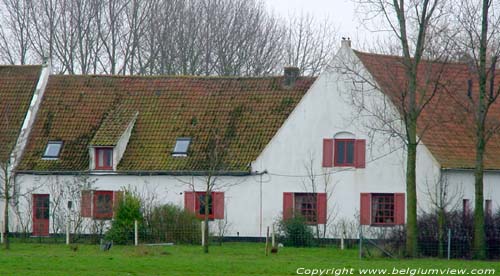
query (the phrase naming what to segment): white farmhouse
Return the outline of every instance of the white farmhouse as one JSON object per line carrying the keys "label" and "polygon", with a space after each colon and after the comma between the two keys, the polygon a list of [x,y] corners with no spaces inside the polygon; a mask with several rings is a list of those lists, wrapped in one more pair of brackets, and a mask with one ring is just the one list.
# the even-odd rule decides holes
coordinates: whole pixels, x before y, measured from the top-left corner
{"label": "white farmhouse", "polygon": [[[370,227],[400,225],[405,224],[405,165],[404,134],[396,102],[398,93],[405,88],[401,59],[397,57],[363,53],[352,50],[347,39],[331,64],[318,78],[300,77],[296,68],[286,68],[284,77],[245,78],[204,77],[53,76],[49,77],[45,93],[21,161],[16,170],[21,194],[30,194],[20,200],[17,230],[23,225],[30,225],[34,236],[63,231],[58,222],[63,221],[67,201],[73,201],[73,211],[89,220],[110,220],[113,216],[113,206],[120,197],[122,189],[133,189],[140,193],[151,203],[175,203],[201,216],[207,171],[213,172],[214,159],[210,157],[215,148],[221,161],[216,168],[216,183],[211,198],[210,216],[214,221],[227,220],[231,226],[227,235],[257,237],[265,235],[265,229],[279,218],[302,214],[310,224],[326,225],[327,236],[338,236],[340,223]],[[473,176],[474,161],[473,130],[467,123],[471,115],[463,111],[462,104],[466,102],[471,69],[467,65],[424,62],[420,71],[423,86],[435,92],[422,115],[419,131],[422,140],[418,149],[417,164],[418,211],[432,210],[439,187],[445,187],[453,200],[468,210],[474,199]],[[500,196],[500,144],[495,136],[487,146],[485,181],[485,207],[489,213],[498,207]],[[493,116],[499,116],[500,108],[494,105]],[[469,85],[471,93],[477,88]]]}

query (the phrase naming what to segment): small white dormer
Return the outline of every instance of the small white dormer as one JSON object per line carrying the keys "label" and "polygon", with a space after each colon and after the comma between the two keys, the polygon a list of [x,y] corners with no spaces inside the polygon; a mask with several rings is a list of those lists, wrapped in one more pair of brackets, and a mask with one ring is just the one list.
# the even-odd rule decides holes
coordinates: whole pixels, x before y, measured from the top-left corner
{"label": "small white dormer", "polygon": [[127,110],[123,110],[119,107],[109,114],[102,123],[91,142],[89,148],[89,161],[90,170],[95,171],[116,171],[119,163],[125,151],[139,112]]}

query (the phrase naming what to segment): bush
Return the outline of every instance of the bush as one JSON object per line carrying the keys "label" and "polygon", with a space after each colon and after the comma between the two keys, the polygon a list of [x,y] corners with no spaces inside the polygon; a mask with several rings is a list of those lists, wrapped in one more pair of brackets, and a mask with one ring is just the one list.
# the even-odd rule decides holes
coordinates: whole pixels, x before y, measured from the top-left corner
{"label": "bush", "polygon": [[[418,225],[419,233],[418,238],[420,255],[433,257],[438,256],[439,246],[442,246],[441,251],[446,255],[448,244],[448,229],[451,229],[451,258],[470,258],[472,255],[473,229],[473,213],[464,216],[463,212],[455,211],[446,213],[443,239],[439,243],[438,215],[434,213],[421,214],[418,219]],[[485,221],[485,227],[488,258],[500,258],[500,212],[492,216],[486,216]],[[389,240],[394,249],[401,251],[404,247],[405,234],[404,229],[394,229],[390,235]]]}
{"label": "bush", "polygon": [[165,204],[165,205],[154,207],[147,218],[145,233],[145,238],[151,242],[167,242],[197,244],[201,243],[201,228],[199,219],[193,214],[184,210],[178,206],[171,204]]}
{"label": "bush", "polygon": [[124,196],[124,200],[122,200],[114,211],[115,215],[112,225],[111,229],[106,233],[106,239],[111,240],[117,244],[123,244],[132,243],[134,239],[134,223],[136,219],[142,225],[143,216],[141,212],[141,199],[136,195],[129,191],[125,191]]}
{"label": "bush", "polygon": [[307,224],[305,218],[298,216],[285,220],[279,221],[279,228],[280,240],[285,246],[306,247],[315,245],[315,241],[313,231],[311,227]]}

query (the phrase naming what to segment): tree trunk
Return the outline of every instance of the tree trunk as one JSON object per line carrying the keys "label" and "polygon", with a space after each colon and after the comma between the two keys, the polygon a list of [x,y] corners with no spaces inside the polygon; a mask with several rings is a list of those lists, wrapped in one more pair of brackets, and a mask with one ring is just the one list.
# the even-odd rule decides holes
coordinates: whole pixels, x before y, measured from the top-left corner
{"label": "tree trunk", "polygon": [[411,118],[408,124],[408,141],[407,164],[406,178],[407,198],[407,220],[406,243],[406,254],[411,257],[417,256],[417,237],[418,233],[417,224],[417,204],[416,181],[416,151],[417,147],[416,136],[416,119]]}
{"label": "tree trunk", "polygon": [[9,202],[10,198],[9,193],[9,185],[10,187],[7,171],[5,171],[4,188],[4,215],[3,213],[4,219],[4,230],[3,228],[4,236],[4,246],[5,250],[10,248],[10,244],[8,236],[9,234]]}
{"label": "tree trunk", "polygon": [[208,241],[209,233],[209,206],[210,200],[209,202],[210,190],[210,183],[211,179],[209,176],[207,180],[207,185],[205,194],[204,203],[204,239],[205,243],[203,247],[203,252],[205,253],[209,253],[209,239]]}
{"label": "tree trunk", "polygon": [[444,258],[444,248],[445,230],[445,225],[446,221],[445,220],[445,209],[441,206],[438,211],[438,257],[440,258]]}
{"label": "tree trunk", "polygon": [[485,231],[483,201],[484,201],[483,192],[483,184],[484,164],[483,160],[484,156],[485,144],[484,137],[480,137],[479,134],[477,138],[476,149],[476,163],[474,175],[475,177],[475,195],[474,218],[473,255],[474,259],[485,259],[486,255],[486,250]]}

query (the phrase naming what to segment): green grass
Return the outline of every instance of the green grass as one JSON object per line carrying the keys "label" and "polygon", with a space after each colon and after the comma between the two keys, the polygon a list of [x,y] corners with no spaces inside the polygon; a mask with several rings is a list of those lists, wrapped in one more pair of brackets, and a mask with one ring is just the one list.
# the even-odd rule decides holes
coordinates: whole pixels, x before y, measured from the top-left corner
{"label": "green grass", "polygon": [[115,246],[108,252],[102,252],[97,245],[79,245],[77,250],[73,251],[65,245],[47,244],[28,244],[14,243],[9,251],[0,248],[0,275],[205,275],[296,275],[297,268],[303,267],[308,268],[328,269],[335,268],[356,268],[354,275],[359,275],[356,270],[360,268],[386,268],[392,272],[393,268],[419,268],[496,269],[495,275],[500,275],[500,262],[484,262],[457,260],[450,261],[433,259],[404,259],[398,260],[381,258],[358,260],[358,250],[348,250],[342,251],[331,248],[280,248],[280,252],[266,257],[264,253],[264,245],[252,243],[227,243],[222,246],[211,246],[209,254],[203,254],[200,246],[163,246],[149,247]]}

